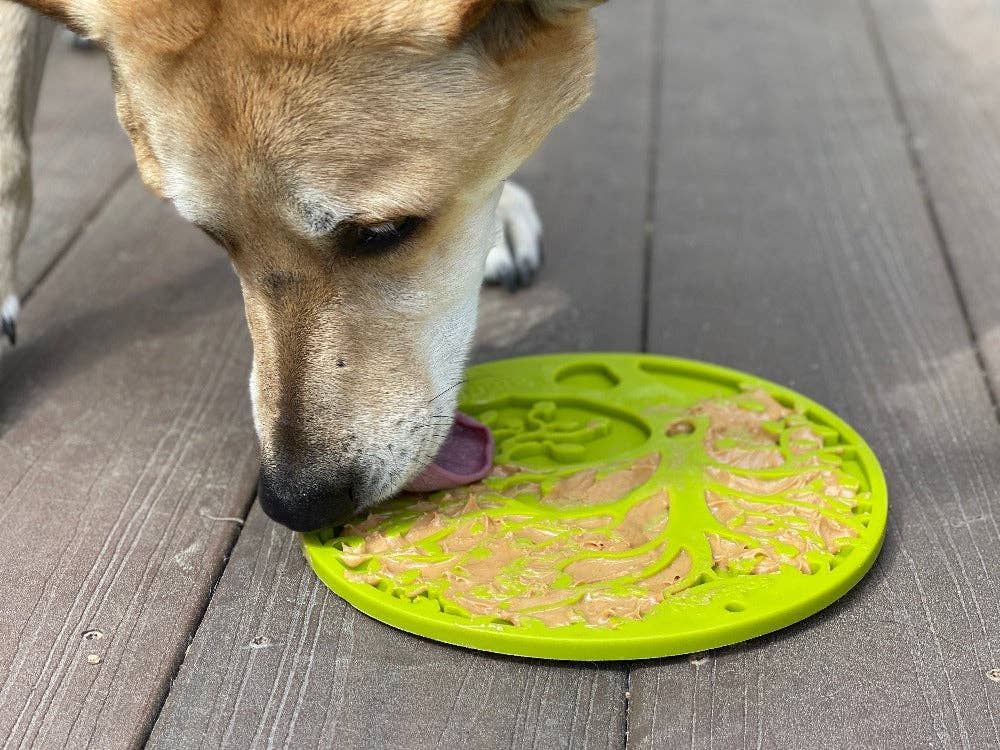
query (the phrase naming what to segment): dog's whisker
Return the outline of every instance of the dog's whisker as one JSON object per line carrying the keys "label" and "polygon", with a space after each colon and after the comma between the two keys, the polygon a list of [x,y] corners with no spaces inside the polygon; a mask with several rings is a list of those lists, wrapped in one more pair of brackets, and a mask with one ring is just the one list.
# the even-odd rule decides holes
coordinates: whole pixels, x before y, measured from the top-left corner
{"label": "dog's whisker", "polygon": [[428,401],[428,404],[430,404],[451,391],[467,382],[467,379],[463,377],[458,380],[447,388]]}

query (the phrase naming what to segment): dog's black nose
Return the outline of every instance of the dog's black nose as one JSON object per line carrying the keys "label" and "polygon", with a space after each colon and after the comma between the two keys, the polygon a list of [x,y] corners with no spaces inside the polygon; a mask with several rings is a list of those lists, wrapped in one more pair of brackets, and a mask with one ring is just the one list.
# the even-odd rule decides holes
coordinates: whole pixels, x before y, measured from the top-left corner
{"label": "dog's black nose", "polygon": [[342,472],[323,477],[300,471],[290,471],[275,467],[261,466],[258,488],[258,498],[262,508],[271,519],[295,531],[306,532],[346,521],[356,510],[353,489],[356,480],[350,472]]}

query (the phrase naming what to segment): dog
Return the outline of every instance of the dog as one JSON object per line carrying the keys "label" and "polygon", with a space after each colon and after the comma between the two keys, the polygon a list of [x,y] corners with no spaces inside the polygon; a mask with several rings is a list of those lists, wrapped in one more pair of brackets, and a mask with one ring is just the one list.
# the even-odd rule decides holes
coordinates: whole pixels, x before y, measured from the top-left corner
{"label": "dog", "polygon": [[260,458],[259,501],[269,517],[303,532],[336,523],[399,492],[433,461],[452,428],[457,392],[473,338],[481,282],[529,283],[539,265],[541,226],[527,191],[506,180],[550,131],[588,96],[594,63],[594,33],[589,11],[602,0],[24,0],[22,5],[0,0],[0,292],[3,332],[14,342],[18,309],[13,262],[29,218],[31,198],[29,135],[53,18],[104,47],[111,63],[118,118],[132,142],[142,181],[225,249],[240,280],[253,349],[250,394]]}

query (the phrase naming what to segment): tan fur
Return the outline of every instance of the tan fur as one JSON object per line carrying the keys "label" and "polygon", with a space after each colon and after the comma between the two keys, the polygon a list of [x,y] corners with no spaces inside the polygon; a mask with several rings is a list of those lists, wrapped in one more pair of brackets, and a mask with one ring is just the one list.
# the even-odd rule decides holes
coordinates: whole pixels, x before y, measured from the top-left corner
{"label": "tan fur", "polygon": [[[119,118],[133,142],[140,173],[151,189],[175,201],[180,211],[225,245],[242,284],[255,358],[252,391],[264,465],[281,460],[333,468],[377,457],[367,503],[395,491],[432,456],[440,443],[454,394],[435,404],[436,392],[450,385],[460,371],[472,333],[456,321],[453,341],[447,336],[449,321],[473,317],[483,258],[469,259],[469,245],[487,243],[499,185],[534,149],[551,128],[586,97],[592,65],[592,26],[580,0],[316,0],[84,0],[36,3],[46,11],[70,20],[104,43],[114,66]],[[334,237],[310,231],[306,217],[319,211],[370,224],[417,214],[428,221],[404,246],[383,256],[362,259],[339,252]],[[453,357],[445,383],[428,358]]]}

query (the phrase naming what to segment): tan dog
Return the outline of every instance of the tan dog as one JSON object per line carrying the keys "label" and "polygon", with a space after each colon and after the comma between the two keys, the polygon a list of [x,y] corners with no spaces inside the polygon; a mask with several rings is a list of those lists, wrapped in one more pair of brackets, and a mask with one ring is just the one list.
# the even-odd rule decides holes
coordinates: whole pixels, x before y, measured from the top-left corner
{"label": "tan dog", "polygon": [[[103,44],[113,65],[119,119],[133,142],[138,168],[145,183],[226,248],[241,281],[254,351],[250,388],[261,459],[260,500],[274,519],[303,531],[341,519],[396,493],[435,457],[452,423],[457,389],[474,331],[481,280],[531,276],[537,266],[540,226],[526,192],[504,181],[552,128],[587,96],[592,63],[591,0],[28,0],[30,5]],[[12,337],[17,308],[13,279],[13,253],[24,232],[30,200],[28,132],[49,29],[39,16],[0,0],[0,291],[6,328]]]}

